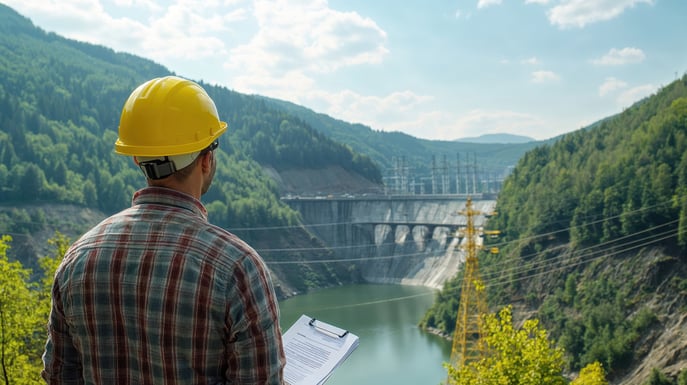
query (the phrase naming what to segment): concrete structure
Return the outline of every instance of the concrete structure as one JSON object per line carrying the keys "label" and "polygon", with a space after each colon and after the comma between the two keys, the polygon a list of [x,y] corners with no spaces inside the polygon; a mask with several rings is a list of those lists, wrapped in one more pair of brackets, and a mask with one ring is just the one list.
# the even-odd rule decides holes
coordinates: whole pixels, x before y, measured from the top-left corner
{"label": "concrete structure", "polygon": [[[455,275],[465,259],[464,251],[458,247],[461,240],[456,237],[456,230],[466,225],[466,218],[459,212],[465,209],[466,195],[420,196],[380,196],[354,197],[298,197],[284,198],[285,202],[301,213],[307,229],[327,244],[336,256],[359,268],[365,280],[375,283],[389,283],[421,285],[440,289],[445,281]],[[473,197],[473,209],[486,213],[493,212],[496,200]],[[487,217],[477,215],[474,219],[476,228],[483,227]]]}

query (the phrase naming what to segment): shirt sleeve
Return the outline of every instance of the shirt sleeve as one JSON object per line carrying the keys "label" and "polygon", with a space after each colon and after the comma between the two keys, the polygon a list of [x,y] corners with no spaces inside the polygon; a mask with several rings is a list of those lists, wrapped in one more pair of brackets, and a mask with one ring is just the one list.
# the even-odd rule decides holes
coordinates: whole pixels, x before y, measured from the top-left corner
{"label": "shirt sleeve", "polygon": [[239,260],[233,274],[233,281],[229,286],[227,329],[229,336],[227,344],[227,377],[231,383],[242,384],[256,384],[283,385],[283,369],[286,362],[282,344],[278,305],[268,270],[258,255],[249,255]]}
{"label": "shirt sleeve", "polygon": [[53,285],[52,294],[52,304],[48,324],[48,337],[43,358],[43,368],[41,375],[47,384],[83,384],[82,367],[80,359],[80,354],[74,346],[72,339],[69,333],[63,310],[61,297],[57,282],[57,279]]}

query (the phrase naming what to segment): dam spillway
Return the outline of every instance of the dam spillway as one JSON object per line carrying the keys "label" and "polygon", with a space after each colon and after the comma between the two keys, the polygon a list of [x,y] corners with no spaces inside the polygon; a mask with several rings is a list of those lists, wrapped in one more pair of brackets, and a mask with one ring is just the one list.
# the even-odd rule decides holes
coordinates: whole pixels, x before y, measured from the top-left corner
{"label": "dam spillway", "polygon": [[[361,197],[321,197],[284,199],[286,203],[301,214],[305,227],[324,242],[338,258],[350,260],[360,271],[364,280],[371,283],[389,283],[426,286],[439,289],[445,281],[454,276],[464,262],[464,252],[458,245],[462,240],[455,236],[457,230],[466,224],[466,217],[460,214],[465,208],[466,196],[365,196]],[[475,227],[482,227],[495,207],[496,199],[473,199],[473,209],[484,214],[475,216]]]}

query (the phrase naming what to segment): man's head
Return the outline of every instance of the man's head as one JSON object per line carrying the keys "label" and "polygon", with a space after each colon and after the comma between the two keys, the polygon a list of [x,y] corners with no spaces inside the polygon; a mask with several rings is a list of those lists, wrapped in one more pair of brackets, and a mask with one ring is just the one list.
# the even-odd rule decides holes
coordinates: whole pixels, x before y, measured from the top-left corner
{"label": "man's head", "polygon": [[151,79],[137,87],[125,102],[120,119],[119,136],[115,144],[115,153],[133,156],[136,162],[149,180],[161,180],[190,167],[206,160],[212,163],[212,174],[214,175],[215,160],[212,151],[216,148],[218,137],[227,130],[227,123],[220,121],[215,104],[203,88],[194,82],[174,76]]}

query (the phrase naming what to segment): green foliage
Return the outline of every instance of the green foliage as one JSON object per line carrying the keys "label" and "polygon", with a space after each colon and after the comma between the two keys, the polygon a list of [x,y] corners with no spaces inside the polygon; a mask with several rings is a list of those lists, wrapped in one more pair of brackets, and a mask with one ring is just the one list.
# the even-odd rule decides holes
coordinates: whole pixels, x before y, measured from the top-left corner
{"label": "green foliage", "polygon": [[24,268],[18,261],[10,262],[7,257],[7,251],[12,238],[5,235],[0,238],[0,370],[4,384],[39,384],[40,373],[42,363],[40,359],[43,345],[45,341],[45,321],[48,315],[43,309],[50,304],[49,295],[47,300],[41,294],[41,288],[30,282],[31,271]]}
{"label": "green foliage", "polygon": [[540,328],[538,320],[534,319],[526,320],[520,330],[514,327],[510,307],[505,307],[497,314],[490,314],[486,315],[484,324],[485,332],[484,340],[487,350],[484,357],[476,362],[469,362],[458,369],[446,364],[449,374],[449,385],[471,385],[475,384],[490,385],[508,384],[513,385],[528,385],[532,384],[551,385],[563,385],[567,383],[562,374],[563,364],[563,351],[555,346],[548,338],[546,330]]}
{"label": "green foliage", "polygon": [[672,381],[668,378],[659,370],[655,368],[651,371],[650,377],[644,383],[644,385],[674,385],[673,381]]}
{"label": "green foliage", "polygon": [[607,385],[608,383],[605,377],[605,372],[601,363],[597,362],[593,362],[586,366],[580,371],[579,375],[576,379],[571,382],[571,385]]}
{"label": "green foliage", "polygon": [[687,369],[682,369],[679,374],[678,377],[677,385],[687,385]]}
{"label": "green foliage", "polygon": [[419,325],[424,329],[429,329],[438,331],[446,335],[452,335],[455,329],[456,323],[456,316],[458,309],[463,277],[463,272],[461,269],[455,277],[446,281],[441,291],[437,292],[435,300],[430,309],[425,314]]}
{"label": "green foliage", "polygon": [[0,238],[0,383],[25,385],[42,383],[40,376],[42,365],[41,357],[46,339],[46,322],[50,311],[52,282],[54,274],[63,256],[70,244],[70,240],[58,231],[48,242],[54,253],[41,258],[39,262],[43,273],[38,283],[31,279],[32,272],[17,261],[9,261],[7,254],[12,237],[5,235]]}
{"label": "green foliage", "polygon": [[[569,277],[565,284],[566,290],[557,290],[543,302],[539,310],[542,321],[549,325],[552,333],[559,336],[559,343],[568,354],[568,364],[573,371],[596,361],[601,363],[612,372],[629,366],[634,358],[634,344],[657,320],[656,315],[649,308],[642,308],[633,316],[626,316],[629,308],[627,301],[629,288],[620,282],[607,280],[588,280],[582,288],[577,288],[576,279]],[[573,313],[576,317],[569,317]]]}
{"label": "green foliage", "polygon": [[648,379],[642,385],[687,385],[687,369],[682,369],[675,380],[668,377],[662,372],[658,368],[653,368]]}
{"label": "green foliage", "polygon": [[[527,153],[507,180],[499,197],[498,210],[501,215],[494,219],[494,226],[502,230],[511,240],[552,231],[557,242],[571,241],[577,245],[589,245],[630,235],[673,219],[679,219],[682,227],[687,219],[685,201],[687,172],[687,76],[662,89],[659,94],[590,130],[581,130],[564,136],[554,144],[537,148]],[[685,245],[683,232],[676,240]]]}

